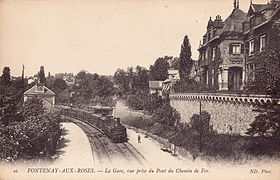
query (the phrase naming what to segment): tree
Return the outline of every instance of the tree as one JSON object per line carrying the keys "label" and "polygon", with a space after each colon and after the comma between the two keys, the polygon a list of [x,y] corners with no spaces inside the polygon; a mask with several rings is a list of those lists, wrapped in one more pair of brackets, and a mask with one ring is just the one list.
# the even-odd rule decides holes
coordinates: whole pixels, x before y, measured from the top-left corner
{"label": "tree", "polygon": [[162,107],[163,103],[163,100],[161,96],[160,97],[157,91],[156,93],[150,94],[143,97],[142,98],[143,102],[143,106],[144,110],[148,111],[151,114],[159,108]]}
{"label": "tree", "polygon": [[28,118],[34,116],[32,117],[36,117],[43,114],[44,113],[43,100],[39,98],[35,97],[31,97],[33,98],[28,98],[24,104],[24,118]]}
{"label": "tree", "polygon": [[255,135],[263,137],[280,137],[280,105],[276,104],[278,105],[271,105],[267,107],[264,108],[260,107],[257,109],[263,111],[257,116],[256,116],[254,121],[250,124],[250,128],[247,130],[246,134],[250,135],[251,136],[255,136]]}
{"label": "tree", "polygon": [[171,68],[176,69],[174,70],[179,70],[180,66],[180,59],[178,57],[174,57],[172,61],[171,62]]}
{"label": "tree", "polygon": [[55,90],[65,90],[67,87],[67,83],[61,78],[57,78],[53,81],[52,86]]}
{"label": "tree", "polygon": [[17,106],[18,102],[18,99],[14,96],[0,96],[0,123],[4,124],[6,126],[10,123],[16,121],[18,121],[22,119],[19,107]]}
{"label": "tree", "polygon": [[134,81],[135,87],[136,88],[141,91],[147,91],[149,88],[149,77],[148,70],[142,67],[138,66],[136,68],[137,77],[136,75],[135,79],[135,83]]}
{"label": "tree", "polygon": [[8,67],[4,67],[2,76],[1,77],[1,84],[5,85],[9,85],[11,81],[10,78],[10,68]]}
{"label": "tree", "polygon": [[126,72],[122,69],[117,69],[117,70],[114,74],[114,81],[117,86],[118,86],[121,91],[121,92],[125,94],[129,92],[130,87],[129,86],[129,78]]}
{"label": "tree", "polygon": [[47,83],[46,82],[46,80],[44,70],[44,66],[41,66],[40,69],[38,76],[39,76],[39,82],[43,84]]}
{"label": "tree", "polygon": [[179,113],[173,108],[171,107],[169,103],[165,104],[164,104],[159,108],[158,108],[152,116],[152,120],[171,127],[175,126],[176,122],[179,122],[181,118]]}
{"label": "tree", "polygon": [[188,36],[187,35],[184,37],[183,44],[181,46],[181,50],[179,60],[179,70],[180,78],[182,81],[186,81],[190,79],[191,67],[192,69],[193,62],[191,58],[191,47]]}
{"label": "tree", "polygon": [[167,79],[168,77],[168,71],[169,67],[170,67],[168,62],[166,61],[168,60],[172,58],[173,57],[164,56],[166,57],[160,57],[155,61],[154,65],[151,65],[150,67],[151,79],[157,81],[163,81]]}
{"label": "tree", "polygon": [[98,83],[98,90],[97,92],[100,97],[112,96],[114,93],[114,84],[107,78],[103,76],[99,78]]}
{"label": "tree", "polygon": [[209,113],[205,111],[202,111],[200,115],[196,114],[195,114],[190,118],[190,122],[191,128],[193,128],[198,134],[198,141],[199,149],[200,153],[202,151],[203,137],[204,136],[209,133],[210,127],[210,119],[211,117]]}

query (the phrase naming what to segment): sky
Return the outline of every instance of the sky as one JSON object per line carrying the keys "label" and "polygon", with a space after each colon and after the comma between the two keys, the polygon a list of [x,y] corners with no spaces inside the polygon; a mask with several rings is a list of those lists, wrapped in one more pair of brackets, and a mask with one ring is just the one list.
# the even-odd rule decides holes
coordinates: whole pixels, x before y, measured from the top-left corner
{"label": "sky", "polygon": [[[32,76],[39,71],[40,66],[44,66],[46,75],[49,71],[52,74],[66,72],[75,74],[82,70],[103,75],[113,75],[118,68],[126,69],[130,66],[134,67],[138,65],[148,68],[153,64],[158,57],[169,56],[179,56],[184,36],[188,35],[191,45],[193,59],[198,59],[198,53],[197,49],[204,33],[210,16],[214,19],[219,13],[224,21],[230,14],[233,8],[233,0],[104,0],[100,1],[96,0],[0,0],[0,71],[6,66],[10,67],[12,76],[20,76],[23,63],[25,67],[25,76]],[[240,7],[244,12],[248,11],[250,0],[240,0]],[[253,3],[267,3],[267,0],[253,0]]]}

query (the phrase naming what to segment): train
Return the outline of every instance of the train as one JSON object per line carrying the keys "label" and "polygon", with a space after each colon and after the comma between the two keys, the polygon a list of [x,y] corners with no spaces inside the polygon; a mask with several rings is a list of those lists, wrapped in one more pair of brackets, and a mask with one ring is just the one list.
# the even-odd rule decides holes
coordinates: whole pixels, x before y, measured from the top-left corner
{"label": "train", "polygon": [[65,106],[58,106],[58,108],[63,116],[74,118],[85,122],[92,125],[102,131],[115,143],[120,143],[127,142],[128,140],[126,127],[120,123],[120,119],[113,116],[114,110],[112,107],[96,106],[87,106],[83,109],[81,109]]}

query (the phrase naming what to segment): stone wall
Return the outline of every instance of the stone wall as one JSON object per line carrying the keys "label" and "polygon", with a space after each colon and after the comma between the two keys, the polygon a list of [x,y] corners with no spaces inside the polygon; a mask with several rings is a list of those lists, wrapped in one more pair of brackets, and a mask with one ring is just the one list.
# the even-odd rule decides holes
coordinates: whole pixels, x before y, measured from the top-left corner
{"label": "stone wall", "polygon": [[199,114],[200,108],[200,101],[201,103],[201,110],[207,111],[211,116],[210,122],[213,127],[213,129],[219,133],[231,133],[244,135],[246,131],[249,127],[249,124],[254,121],[255,117],[260,113],[253,110],[257,103],[265,103],[276,102],[272,98],[266,97],[252,97],[236,95],[207,94],[196,94],[170,94],[170,100],[171,106],[177,110],[180,114],[183,122],[190,122],[190,119],[193,114]]}

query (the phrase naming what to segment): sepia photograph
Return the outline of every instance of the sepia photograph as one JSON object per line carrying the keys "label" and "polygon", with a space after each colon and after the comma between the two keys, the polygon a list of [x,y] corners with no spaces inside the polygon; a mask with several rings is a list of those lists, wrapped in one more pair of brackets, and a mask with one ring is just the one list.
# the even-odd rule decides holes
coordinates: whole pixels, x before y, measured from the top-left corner
{"label": "sepia photograph", "polygon": [[0,0],[0,180],[99,179],[113,180],[118,179],[163,179],[206,180],[210,179],[249,180],[280,180],[280,0],[72,0]]}

